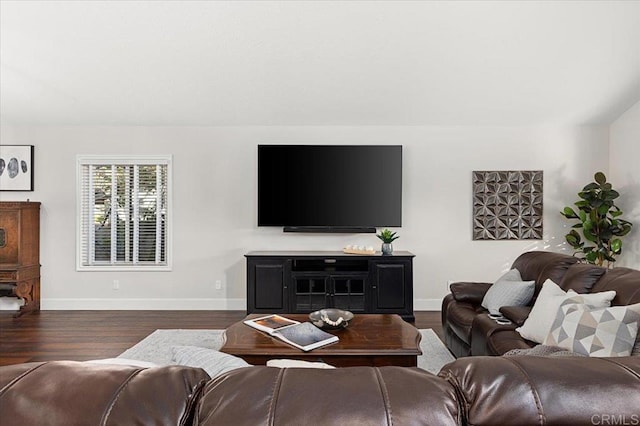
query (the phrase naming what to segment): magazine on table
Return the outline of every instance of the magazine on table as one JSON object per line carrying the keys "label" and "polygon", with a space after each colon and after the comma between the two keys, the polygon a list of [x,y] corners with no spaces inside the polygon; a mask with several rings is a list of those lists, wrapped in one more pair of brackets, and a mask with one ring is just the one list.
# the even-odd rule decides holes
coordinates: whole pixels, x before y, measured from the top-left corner
{"label": "magazine on table", "polygon": [[333,343],[340,339],[336,336],[321,330],[309,322],[301,322],[289,319],[276,314],[244,321],[245,324],[264,332],[304,351],[309,351],[313,349]]}

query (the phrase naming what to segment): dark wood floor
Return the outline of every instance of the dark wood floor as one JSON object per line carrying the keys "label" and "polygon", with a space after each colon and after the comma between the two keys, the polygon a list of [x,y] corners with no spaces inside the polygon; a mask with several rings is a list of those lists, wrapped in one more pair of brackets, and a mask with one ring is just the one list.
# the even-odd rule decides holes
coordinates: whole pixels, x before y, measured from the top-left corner
{"label": "dark wood floor", "polygon": [[[5,365],[35,361],[62,360],[85,360],[115,357],[157,329],[223,329],[245,317],[245,311],[40,311],[14,319],[11,312],[3,311],[0,315],[0,365]],[[414,324],[417,328],[432,328],[442,338],[440,312],[415,312],[416,320]]]}

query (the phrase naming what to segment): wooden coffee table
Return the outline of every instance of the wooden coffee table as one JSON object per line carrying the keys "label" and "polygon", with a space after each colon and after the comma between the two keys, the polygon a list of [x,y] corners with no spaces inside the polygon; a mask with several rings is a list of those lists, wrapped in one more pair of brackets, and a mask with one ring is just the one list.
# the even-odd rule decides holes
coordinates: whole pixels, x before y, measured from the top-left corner
{"label": "wooden coffee table", "polygon": [[[360,366],[417,366],[417,356],[422,354],[419,346],[421,335],[415,327],[394,314],[357,314],[346,329],[327,331],[338,336],[340,341],[308,352],[304,352],[245,324],[241,321],[234,324],[225,330],[222,352],[238,356],[253,365],[264,365],[269,359],[293,359],[309,361],[322,361],[337,367]],[[282,314],[283,316],[302,322],[309,320],[307,314]],[[264,316],[260,314],[251,314],[244,320]]]}

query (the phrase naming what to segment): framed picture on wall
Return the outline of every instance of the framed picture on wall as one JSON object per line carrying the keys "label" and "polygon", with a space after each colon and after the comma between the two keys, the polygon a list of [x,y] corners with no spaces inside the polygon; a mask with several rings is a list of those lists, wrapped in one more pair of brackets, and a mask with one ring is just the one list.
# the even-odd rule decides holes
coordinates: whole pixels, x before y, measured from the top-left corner
{"label": "framed picture on wall", "polygon": [[34,173],[33,169],[34,159],[34,145],[0,145],[0,191],[34,191]]}

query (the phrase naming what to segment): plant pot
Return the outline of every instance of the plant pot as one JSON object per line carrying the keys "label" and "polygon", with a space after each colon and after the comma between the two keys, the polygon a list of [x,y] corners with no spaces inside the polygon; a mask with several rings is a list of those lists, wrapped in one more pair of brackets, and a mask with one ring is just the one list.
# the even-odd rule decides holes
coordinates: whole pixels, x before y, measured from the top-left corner
{"label": "plant pot", "polygon": [[382,255],[391,255],[393,251],[393,247],[391,243],[383,243],[381,249]]}

